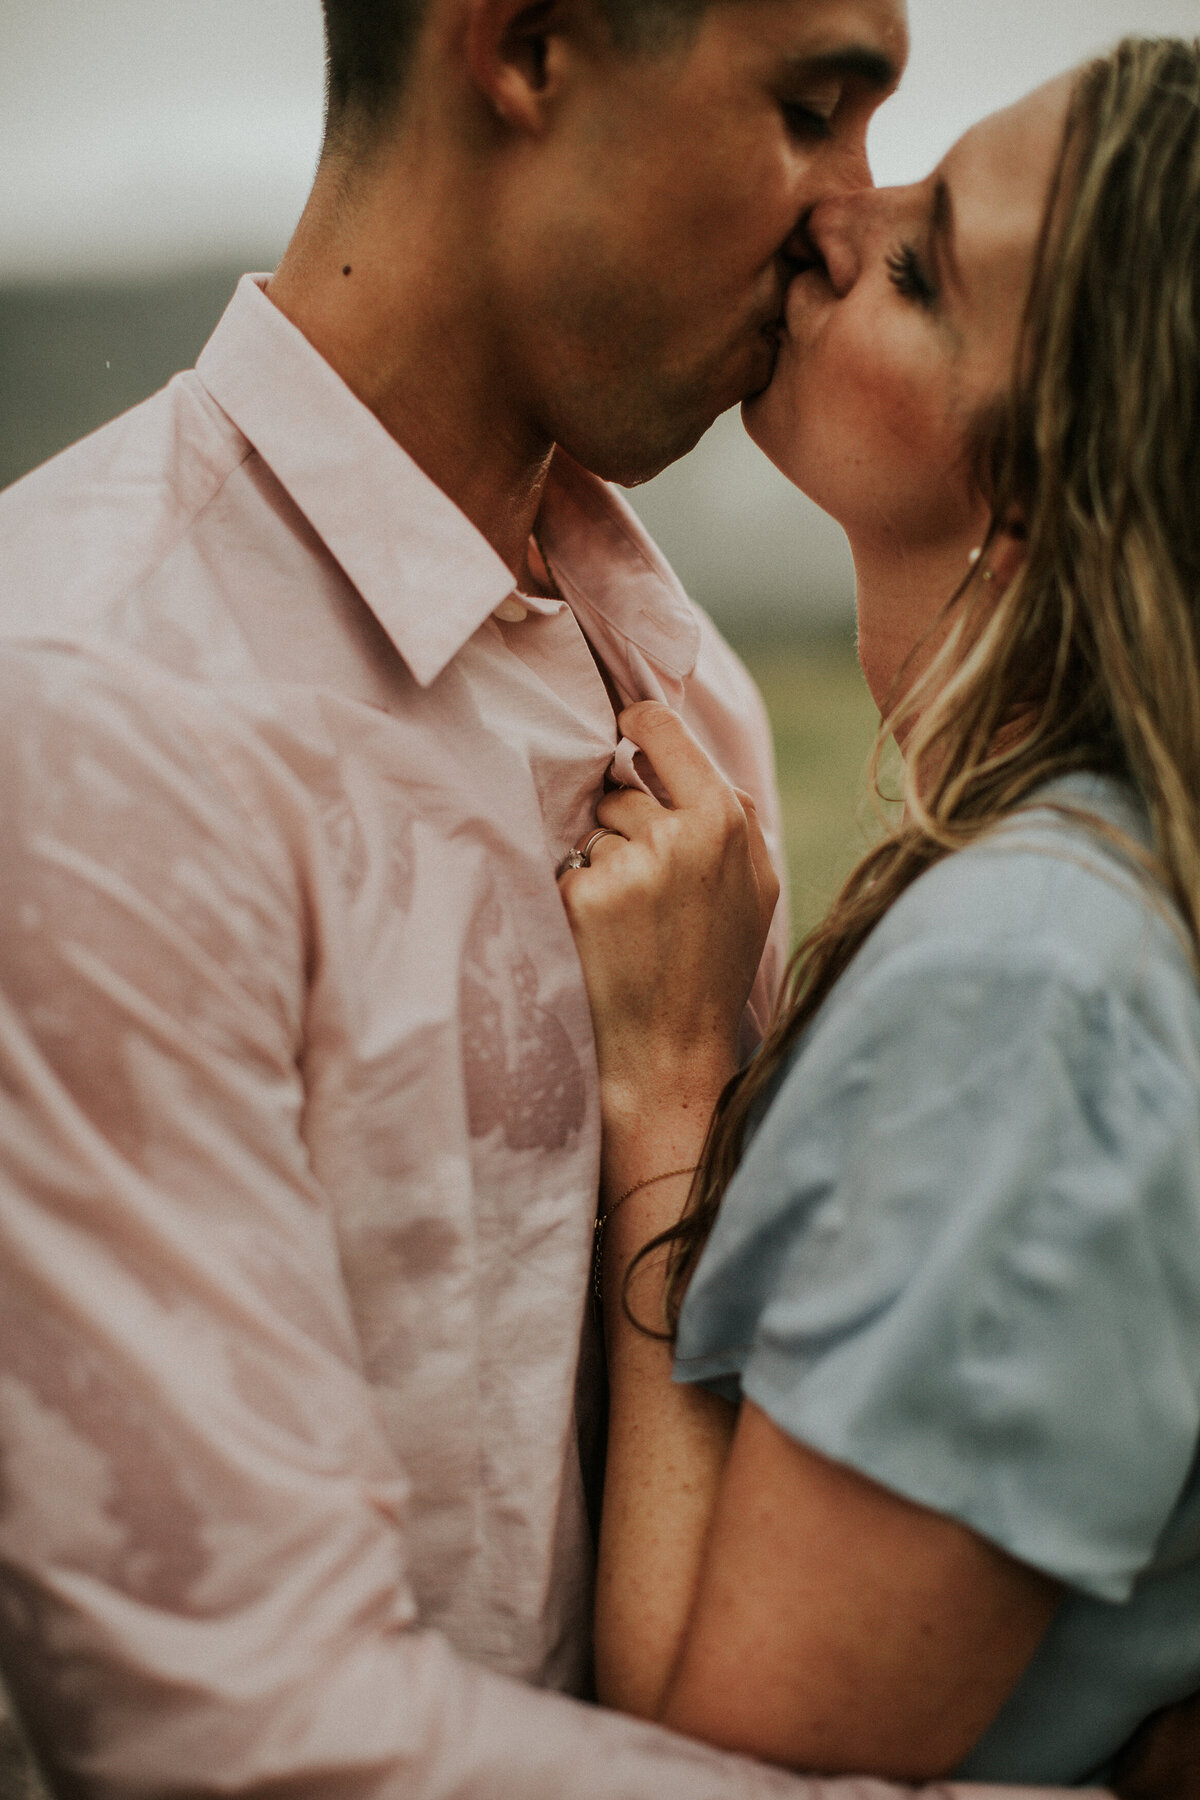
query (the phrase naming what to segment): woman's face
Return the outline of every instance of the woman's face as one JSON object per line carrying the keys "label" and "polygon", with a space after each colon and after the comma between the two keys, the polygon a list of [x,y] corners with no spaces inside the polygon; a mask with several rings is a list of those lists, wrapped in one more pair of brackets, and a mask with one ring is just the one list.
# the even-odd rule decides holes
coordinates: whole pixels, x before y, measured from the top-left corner
{"label": "woman's face", "polygon": [[1035,249],[1063,136],[1074,77],[1063,77],[968,131],[926,181],[911,187],[861,192],[820,203],[810,217],[809,235],[824,263],[794,277],[787,300],[787,330],[771,387],[743,410],[749,434],[786,475],[844,526],[863,570],[862,557],[927,561],[927,553],[943,548],[962,561],[987,522],[986,509],[974,488],[966,455],[972,422],[987,403],[1006,393]]}

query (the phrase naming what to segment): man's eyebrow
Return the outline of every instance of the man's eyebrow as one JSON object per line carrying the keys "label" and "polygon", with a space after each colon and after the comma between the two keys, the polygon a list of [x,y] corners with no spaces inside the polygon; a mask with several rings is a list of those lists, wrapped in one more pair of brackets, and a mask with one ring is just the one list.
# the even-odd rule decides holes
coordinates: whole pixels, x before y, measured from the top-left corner
{"label": "man's eyebrow", "polygon": [[793,59],[796,70],[819,78],[839,77],[845,79],[857,79],[873,89],[890,91],[898,85],[900,74],[899,66],[885,53],[868,46],[852,44],[819,53],[798,55]]}

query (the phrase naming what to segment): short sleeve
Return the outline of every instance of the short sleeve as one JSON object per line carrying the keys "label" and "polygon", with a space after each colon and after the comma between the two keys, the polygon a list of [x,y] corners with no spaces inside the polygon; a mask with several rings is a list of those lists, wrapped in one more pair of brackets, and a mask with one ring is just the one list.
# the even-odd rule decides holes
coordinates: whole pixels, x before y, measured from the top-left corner
{"label": "short sleeve", "polygon": [[732,1186],[683,1310],[676,1377],[720,1386],[731,1379],[790,1436],[906,1497],[959,1520],[1017,1557],[1100,1599],[1122,1601],[1147,1563],[1190,1471],[1200,1414],[1200,1094],[1171,1028],[1121,992],[1005,946],[989,959],[922,944],[885,958],[813,1035],[790,1070]]}

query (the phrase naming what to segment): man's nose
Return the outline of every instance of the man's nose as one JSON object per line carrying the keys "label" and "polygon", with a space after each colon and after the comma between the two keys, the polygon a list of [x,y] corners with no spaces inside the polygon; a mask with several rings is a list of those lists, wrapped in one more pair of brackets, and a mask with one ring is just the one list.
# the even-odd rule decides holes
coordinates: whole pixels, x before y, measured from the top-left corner
{"label": "man's nose", "polygon": [[865,135],[842,144],[831,171],[832,179],[828,194],[831,198],[850,195],[873,189],[875,185],[869,162]]}

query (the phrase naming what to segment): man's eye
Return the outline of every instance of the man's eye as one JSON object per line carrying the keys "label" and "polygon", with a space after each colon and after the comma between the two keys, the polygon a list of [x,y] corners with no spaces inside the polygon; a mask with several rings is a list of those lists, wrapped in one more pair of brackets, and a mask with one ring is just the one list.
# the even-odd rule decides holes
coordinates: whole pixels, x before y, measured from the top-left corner
{"label": "man's eye", "polygon": [[783,110],[789,129],[795,136],[813,139],[826,139],[832,134],[832,116],[802,103],[783,103]]}
{"label": "man's eye", "polygon": [[916,251],[911,245],[904,244],[887,256],[887,266],[890,280],[900,294],[906,298],[926,307],[930,307],[937,301],[937,291],[926,272]]}

